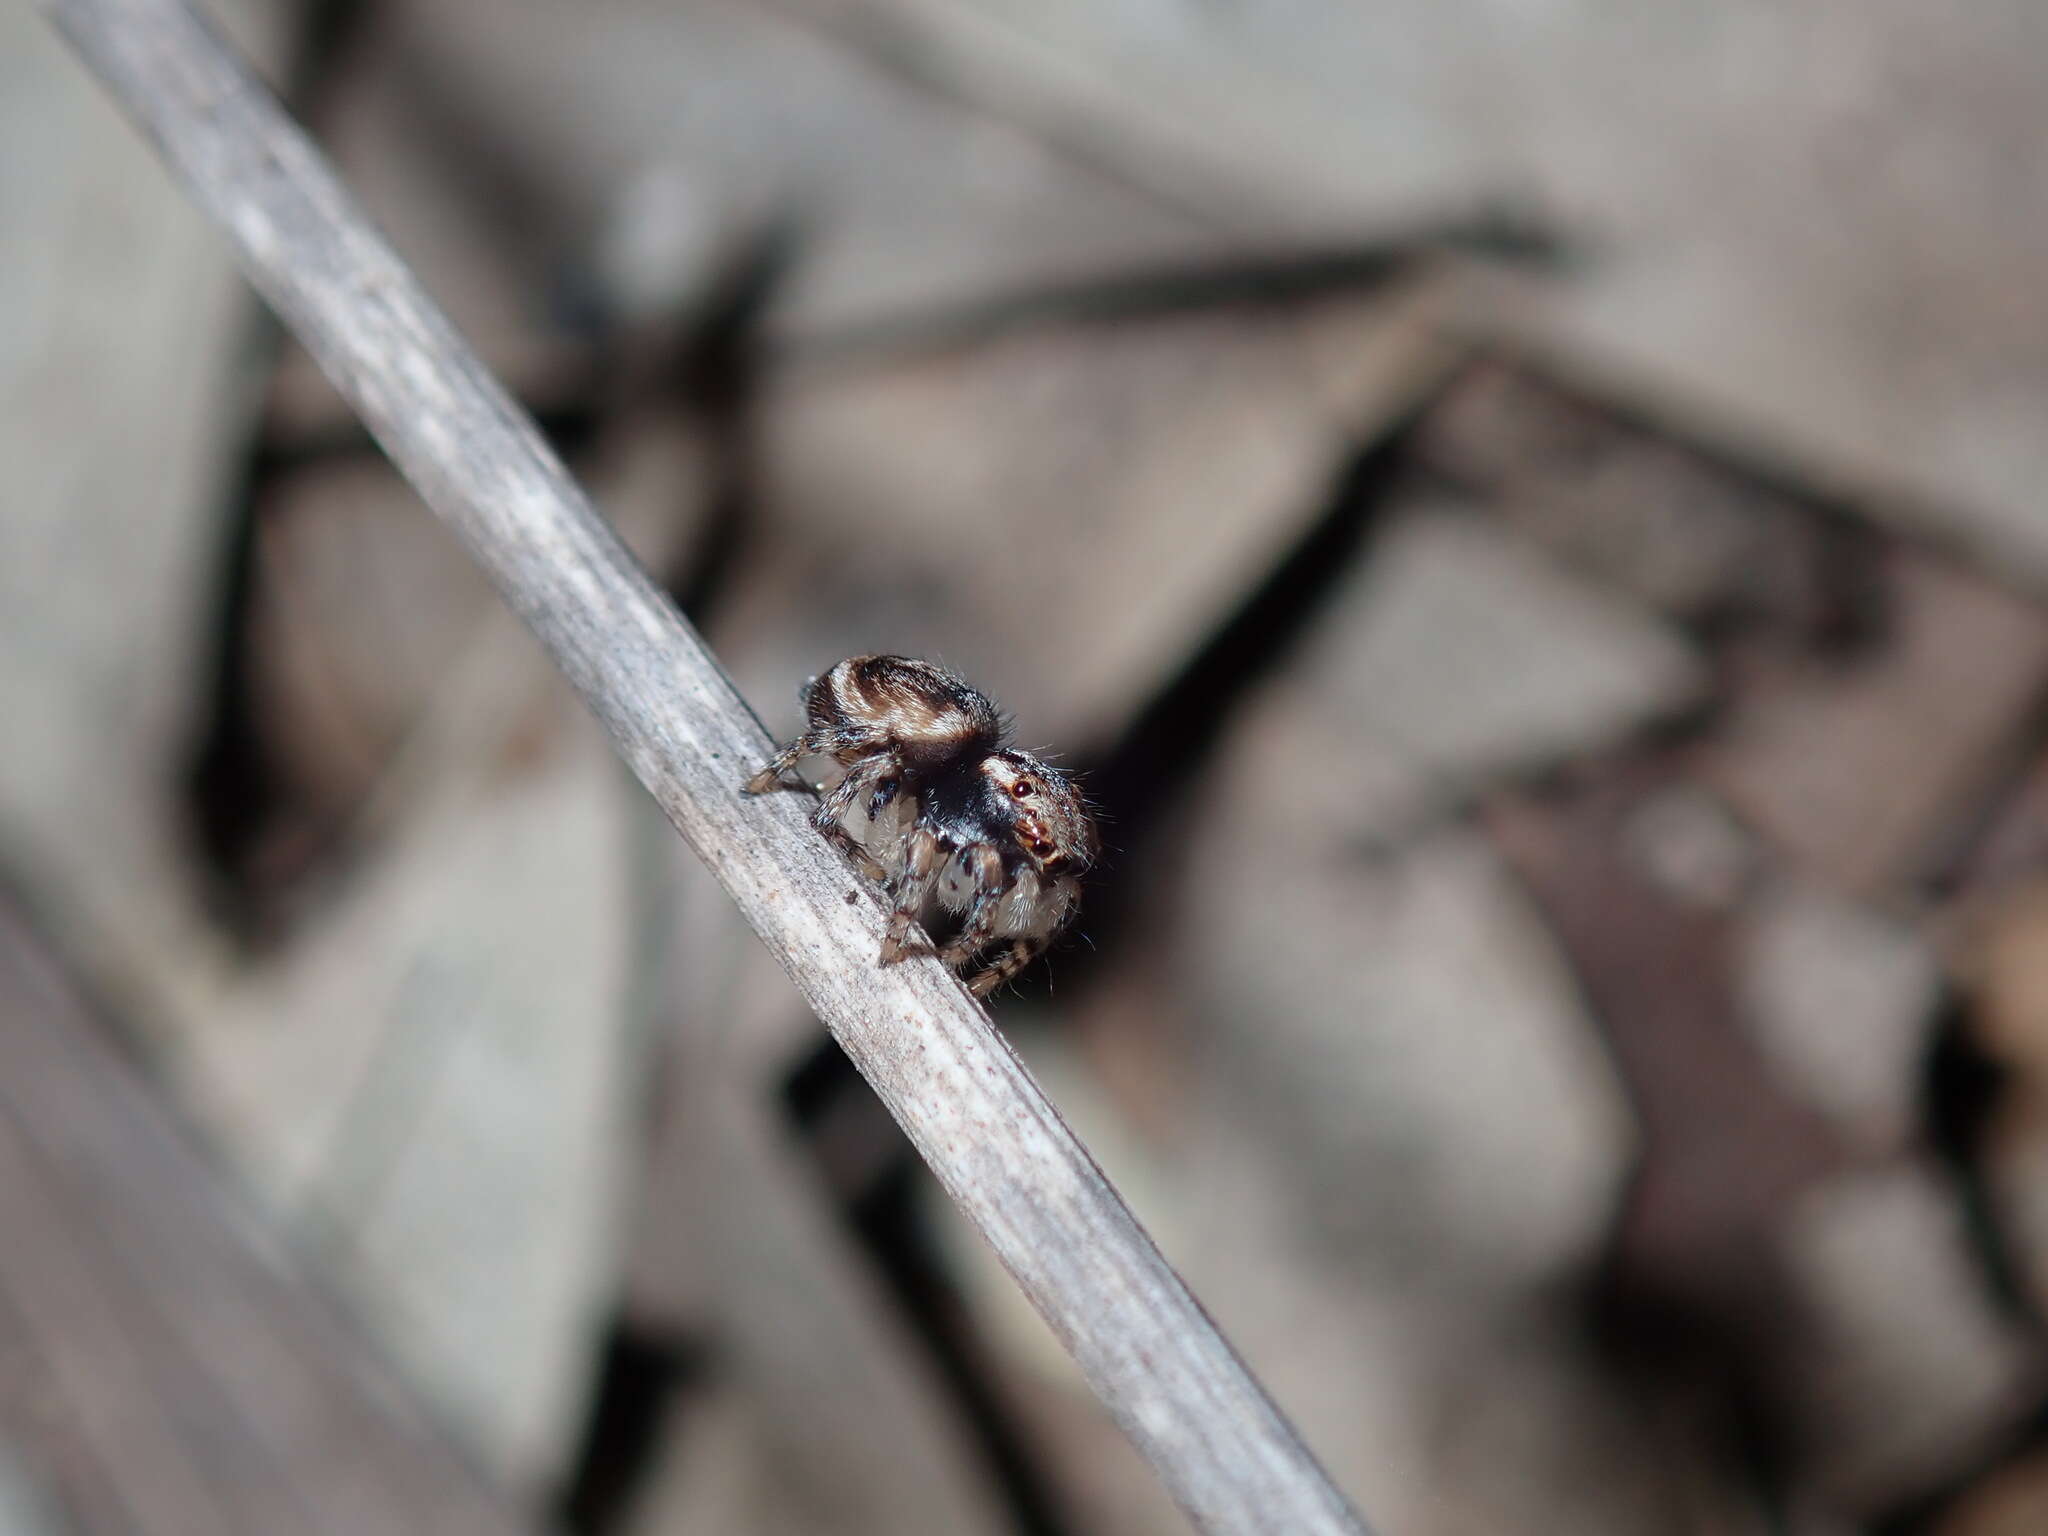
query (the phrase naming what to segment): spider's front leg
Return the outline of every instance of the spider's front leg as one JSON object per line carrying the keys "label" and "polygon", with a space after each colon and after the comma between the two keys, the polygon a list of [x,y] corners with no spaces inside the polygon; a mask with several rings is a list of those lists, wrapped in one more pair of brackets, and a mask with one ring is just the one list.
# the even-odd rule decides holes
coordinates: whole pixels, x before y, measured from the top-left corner
{"label": "spider's front leg", "polygon": [[978,998],[985,998],[1023,971],[1049,947],[1052,935],[1017,936],[1008,949],[969,980],[968,985],[970,993]]}
{"label": "spider's front leg", "polygon": [[894,964],[907,953],[910,932],[931,898],[943,864],[944,855],[937,838],[930,828],[921,824],[913,827],[906,842],[903,867],[894,884],[892,909],[887,932],[880,954],[881,964]]}
{"label": "spider's front leg", "polygon": [[977,997],[986,997],[1024,971],[1053,944],[1075,914],[1079,889],[1071,879],[1047,879],[1041,875],[1035,882],[1028,876],[1010,898],[1017,908],[1001,926],[1010,936],[1009,948],[969,980],[969,991]]}
{"label": "spider's front leg", "polygon": [[967,859],[975,881],[961,929],[943,949],[940,956],[949,967],[959,970],[996,939],[995,924],[998,907],[1008,888],[1008,878],[1000,855],[995,848],[985,844],[972,847]]}

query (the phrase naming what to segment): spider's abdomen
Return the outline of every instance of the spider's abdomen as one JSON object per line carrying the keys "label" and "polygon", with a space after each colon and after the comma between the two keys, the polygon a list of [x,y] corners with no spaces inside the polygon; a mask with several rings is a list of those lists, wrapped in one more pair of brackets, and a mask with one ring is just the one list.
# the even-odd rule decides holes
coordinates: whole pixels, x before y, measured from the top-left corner
{"label": "spider's abdomen", "polygon": [[813,726],[829,732],[842,744],[843,755],[856,755],[886,746],[900,754],[909,769],[974,759],[995,748],[1002,735],[1000,715],[991,699],[934,664],[900,656],[865,656],[846,659],[832,667],[812,689],[809,712]]}

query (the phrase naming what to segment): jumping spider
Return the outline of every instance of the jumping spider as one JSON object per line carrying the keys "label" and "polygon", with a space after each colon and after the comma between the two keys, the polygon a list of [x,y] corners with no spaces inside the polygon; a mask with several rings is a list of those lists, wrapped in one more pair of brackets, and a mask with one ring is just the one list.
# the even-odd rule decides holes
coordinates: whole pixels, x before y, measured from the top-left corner
{"label": "jumping spider", "polygon": [[[889,891],[893,907],[880,961],[891,964],[907,953],[911,930],[932,900],[962,916],[961,928],[937,953],[958,970],[1004,939],[1009,947],[968,981],[975,996],[986,996],[1041,954],[1070,919],[1080,898],[1080,879],[1100,853],[1094,821],[1070,779],[1028,753],[1004,745],[1005,728],[994,702],[956,675],[929,662],[897,656],[858,656],[839,662],[804,690],[807,729],[746,783],[748,793],[769,792],[805,757],[831,757],[846,769],[815,811],[812,823]],[[865,835],[847,825],[859,814]]]}

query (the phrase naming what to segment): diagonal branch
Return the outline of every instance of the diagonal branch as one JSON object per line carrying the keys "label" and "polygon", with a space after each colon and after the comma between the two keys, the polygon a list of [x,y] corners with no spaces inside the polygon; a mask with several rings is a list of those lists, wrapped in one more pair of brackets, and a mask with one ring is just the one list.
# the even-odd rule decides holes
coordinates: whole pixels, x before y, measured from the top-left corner
{"label": "diagonal branch", "polygon": [[424,500],[454,529],[606,726],[623,757],[729,894],[1066,1346],[1198,1528],[1216,1532],[1362,1533],[1363,1526],[982,1013],[950,975],[928,958],[879,969],[882,918],[876,902],[848,899],[849,876],[791,797],[742,798],[738,786],[771,743],[708,650],[599,519],[534,429],[356,207],[319,152],[211,28],[178,0],[42,0],[48,14],[155,144],[196,203],[228,232],[250,277],[318,360]]}

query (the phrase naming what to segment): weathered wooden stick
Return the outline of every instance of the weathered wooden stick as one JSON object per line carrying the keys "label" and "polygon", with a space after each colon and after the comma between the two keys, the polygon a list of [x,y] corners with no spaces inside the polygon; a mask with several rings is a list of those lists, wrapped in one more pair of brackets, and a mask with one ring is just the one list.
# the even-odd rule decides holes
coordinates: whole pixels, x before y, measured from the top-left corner
{"label": "weathered wooden stick", "polygon": [[742,797],[739,786],[772,745],[709,651],[600,520],[533,427],[359,211],[319,152],[215,32],[179,0],[41,0],[47,13],[151,138],[198,205],[228,231],[248,272],[432,508],[451,525],[604,723],[627,762],[727,891],[1053,1329],[1198,1528],[1219,1533],[1360,1533],[1365,1528],[978,1008],[949,973],[929,958],[879,968],[882,915],[790,796]]}

